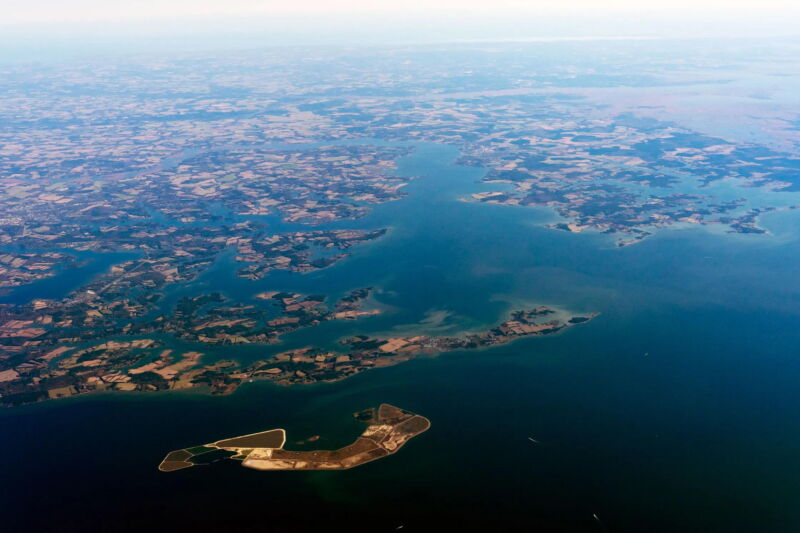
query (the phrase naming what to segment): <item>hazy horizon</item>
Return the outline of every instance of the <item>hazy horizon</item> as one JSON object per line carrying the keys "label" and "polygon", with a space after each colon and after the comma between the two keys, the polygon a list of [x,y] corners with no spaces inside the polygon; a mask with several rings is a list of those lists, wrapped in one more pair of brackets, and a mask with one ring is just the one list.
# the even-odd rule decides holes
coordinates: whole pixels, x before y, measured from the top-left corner
{"label": "hazy horizon", "polygon": [[654,0],[644,6],[631,0],[608,0],[601,7],[587,0],[536,1],[498,0],[489,3],[484,0],[442,0],[431,2],[390,0],[378,3],[361,0],[302,0],[290,3],[273,1],[232,0],[222,3],[209,0],[179,0],[127,2],[119,0],[74,0],[66,3],[53,0],[10,0],[0,24],[6,38],[45,37],[57,39],[74,39],[104,37],[142,37],[188,35],[266,34],[273,41],[295,44],[299,42],[398,42],[533,38],[542,37],[678,36],[795,34],[800,15],[800,5],[784,0],[697,0]]}
{"label": "hazy horizon", "polygon": [[[296,9],[269,11],[260,7],[249,14],[241,8],[248,2],[229,2],[230,9],[212,13],[206,9],[210,2],[200,2],[191,10],[184,1],[166,2],[172,9],[148,10],[154,3],[145,1],[136,11],[111,9],[121,3],[111,1],[100,10],[93,1],[71,2],[72,11],[49,0],[27,3],[14,1],[20,6],[1,22],[0,50],[3,60],[23,60],[99,53],[201,51],[287,45],[375,45],[575,39],[753,37],[795,36],[800,9],[776,1],[755,9],[750,2],[738,2],[728,9],[720,9],[718,2],[695,2],[692,9],[684,2],[673,2],[669,9],[663,1],[646,8],[624,7],[630,2],[615,2],[602,9],[588,9],[582,0],[568,0],[555,9],[551,3],[537,3],[538,9],[514,7],[514,2],[501,1],[494,9],[480,8],[486,2],[470,2],[467,8],[447,9],[448,2],[438,2],[434,8],[422,9],[413,1],[403,10],[394,2],[383,4],[381,9],[311,9],[312,2],[295,3]],[[49,11],[37,19],[36,12]]]}

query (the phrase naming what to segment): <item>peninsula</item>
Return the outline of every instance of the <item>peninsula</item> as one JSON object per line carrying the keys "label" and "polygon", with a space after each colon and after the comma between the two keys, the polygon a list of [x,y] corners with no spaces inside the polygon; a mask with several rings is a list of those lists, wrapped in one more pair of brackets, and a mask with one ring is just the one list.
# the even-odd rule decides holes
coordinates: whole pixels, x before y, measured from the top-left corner
{"label": "peninsula", "polygon": [[[0,405],[11,406],[105,390],[141,392],[205,387],[215,394],[229,394],[246,382],[265,379],[280,385],[290,385],[338,381],[367,370],[395,365],[417,357],[456,351],[486,348],[506,344],[522,338],[552,335],[592,320],[597,314],[575,315],[567,311],[541,306],[528,310],[518,310],[500,324],[487,330],[452,336],[415,335],[386,337],[354,336],[340,340],[341,349],[333,351],[314,346],[292,349],[243,365],[234,358],[205,363],[201,351],[177,351],[168,347],[158,337],[129,340],[109,340],[79,348],[74,345],[48,346],[43,343],[31,348],[42,355],[0,372]],[[259,293],[254,300],[270,302],[281,309],[280,317],[269,319],[255,306],[208,307],[221,301],[219,295],[180,301],[174,318],[155,322],[160,327],[149,329],[127,329],[138,334],[170,332],[182,338],[204,344],[268,344],[277,341],[280,334],[315,325],[328,320],[348,320],[374,314],[377,310],[364,310],[361,305],[369,298],[369,288],[355,290],[337,302],[333,309],[324,308],[321,297],[277,292]],[[195,313],[203,305],[207,312],[201,317]],[[34,328],[34,324],[22,323],[17,328]]]}

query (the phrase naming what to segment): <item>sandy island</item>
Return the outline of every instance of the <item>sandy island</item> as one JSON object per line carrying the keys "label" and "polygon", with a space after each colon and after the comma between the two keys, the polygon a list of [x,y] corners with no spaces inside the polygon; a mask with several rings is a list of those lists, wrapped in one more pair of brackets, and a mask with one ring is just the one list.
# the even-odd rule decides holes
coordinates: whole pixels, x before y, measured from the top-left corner
{"label": "sandy island", "polygon": [[377,409],[373,408],[354,414],[358,419],[367,422],[368,426],[352,444],[336,450],[290,451],[282,449],[286,442],[286,431],[280,428],[221,440],[209,444],[172,451],[162,461],[158,468],[166,472],[214,462],[223,459],[241,460],[243,466],[259,470],[325,470],[348,469],[395,453],[412,438],[428,430],[431,425],[429,419],[387,404],[381,404]]}

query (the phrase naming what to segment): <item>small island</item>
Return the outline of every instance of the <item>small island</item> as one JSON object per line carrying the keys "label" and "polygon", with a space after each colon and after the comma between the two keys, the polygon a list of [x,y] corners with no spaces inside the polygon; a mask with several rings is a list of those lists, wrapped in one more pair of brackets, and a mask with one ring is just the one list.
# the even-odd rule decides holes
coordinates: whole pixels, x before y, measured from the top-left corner
{"label": "small island", "polygon": [[337,450],[292,451],[283,449],[286,442],[286,431],[280,428],[221,440],[212,443],[173,451],[166,455],[158,467],[161,471],[168,472],[229,459],[241,461],[243,466],[259,470],[328,470],[349,469],[395,453],[412,438],[428,430],[431,425],[427,418],[388,404],[382,404],[377,408],[370,408],[353,415],[359,420],[369,424],[360,436],[351,444]]}

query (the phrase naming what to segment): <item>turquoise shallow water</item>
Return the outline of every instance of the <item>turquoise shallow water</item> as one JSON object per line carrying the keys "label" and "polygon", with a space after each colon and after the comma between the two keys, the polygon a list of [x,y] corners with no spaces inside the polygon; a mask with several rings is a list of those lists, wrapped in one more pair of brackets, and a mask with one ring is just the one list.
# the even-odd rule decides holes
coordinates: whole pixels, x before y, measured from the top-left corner
{"label": "turquoise shallow water", "polygon": [[[542,303],[577,311],[603,313],[596,320],[553,337],[525,340],[489,350],[452,353],[361,374],[339,383],[287,388],[256,382],[225,398],[202,393],[100,394],[0,412],[0,470],[3,474],[2,514],[15,531],[125,530],[298,531],[349,528],[368,531],[471,529],[565,531],[796,531],[800,526],[800,426],[797,422],[800,330],[798,213],[779,213],[765,217],[770,236],[740,236],[698,229],[667,230],[635,246],[617,250],[611,237],[591,233],[574,235],[541,227],[554,217],[550,211],[464,203],[457,198],[480,189],[481,169],[455,166],[456,147],[419,144],[414,154],[403,160],[399,172],[415,176],[406,199],[376,207],[366,219],[337,223],[337,227],[391,227],[387,237],[354,249],[351,257],[330,268],[305,275],[280,273],[255,283],[234,277],[232,260],[226,256],[185,291],[220,290],[240,301],[268,288],[336,296],[356,287],[374,286],[385,313],[375,318],[298,331],[276,347],[206,350],[210,357],[258,358],[272,351],[310,344],[331,345],[348,334],[405,331],[424,320],[423,331],[450,333],[495,324],[512,308]],[[287,428],[290,443],[319,433],[325,446],[346,444],[361,430],[350,413],[386,401],[427,416],[434,426],[394,456],[347,472],[266,473],[247,470],[230,461],[166,475],[155,469],[166,450],[275,427]]]}

